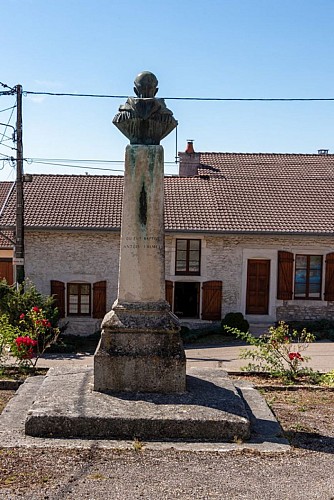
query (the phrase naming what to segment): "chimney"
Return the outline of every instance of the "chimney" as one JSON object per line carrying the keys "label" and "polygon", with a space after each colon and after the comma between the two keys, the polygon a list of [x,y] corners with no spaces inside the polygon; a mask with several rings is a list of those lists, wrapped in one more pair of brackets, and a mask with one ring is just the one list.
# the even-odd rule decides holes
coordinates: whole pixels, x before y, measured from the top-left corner
{"label": "chimney", "polygon": [[187,146],[185,152],[179,152],[179,177],[193,177],[198,175],[198,169],[200,166],[200,154],[195,152],[193,145],[193,140],[187,140]]}
{"label": "chimney", "polygon": [[319,149],[318,152],[319,155],[328,155],[329,151],[328,149]]}

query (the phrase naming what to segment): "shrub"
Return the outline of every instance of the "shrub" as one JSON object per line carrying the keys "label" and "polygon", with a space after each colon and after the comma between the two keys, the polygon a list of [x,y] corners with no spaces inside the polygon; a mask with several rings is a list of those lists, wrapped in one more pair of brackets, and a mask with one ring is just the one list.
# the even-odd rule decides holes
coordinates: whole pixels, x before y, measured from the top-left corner
{"label": "shrub", "polygon": [[313,333],[317,340],[328,339],[334,341],[334,321],[327,319],[319,319],[321,320],[305,321],[296,321],[290,322],[290,327],[300,331],[304,328]]}
{"label": "shrub", "polygon": [[249,322],[246,320],[241,312],[231,312],[226,314],[221,323],[222,327],[223,333],[228,334],[234,333],[230,329],[235,329],[239,331],[240,332],[244,332],[244,333],[248,332],[249,328]]}
{"label": "shrub", "polygon": [[291,330],[287,324],[283,322],[279,322],[278,326],[269,328],[268,333],[264,334],[257,338],[248,333],[245,333],[234,329],[233,333],[238,337],[254,347],[253,349],[242,349],[240,356],[243,359],[249,359],[253,360],[242,370],[251,371],[264,371],[268,372],[273,376],[281,377],[286,380],[294,381],[299,377],[307,375],[312,376],[315,372],[303,365],[311,358],[302,355],[302,352],[306,350],[310,342],[314,342],[315,338],[313,334],[309,333],[305,329],[300,333],[296,330]]}
{"label": "shrub", "polygon": [[38,292],[33,284],[27,281],[18,287],[8,285],[5,280],[0,282],[0,363],[3,364],[9,355],[13,356],[21,367],[35,367],[39,358],[51,344],[55,343],[59,335],[60,331],[57,327],[58,317],[58,312],[54,305],[54,301],[53,297],[44,295]]}
{"label": "shrub", "polygon": [[0,314],[6,314],[9,318],[9,323],[14,326],[18,326],[20,330],[23,325],[20,321],[20,314],[25,314],[34,307],[42,309],[53,327],[56,327],[58,322],[59,316],[58,309],[54,305],[54,298],[48,295],[44,295],[38,292],[34,284],[27,280],[17,288],[14,286],[8,285],[6,281],[2,280],[0,283]]}

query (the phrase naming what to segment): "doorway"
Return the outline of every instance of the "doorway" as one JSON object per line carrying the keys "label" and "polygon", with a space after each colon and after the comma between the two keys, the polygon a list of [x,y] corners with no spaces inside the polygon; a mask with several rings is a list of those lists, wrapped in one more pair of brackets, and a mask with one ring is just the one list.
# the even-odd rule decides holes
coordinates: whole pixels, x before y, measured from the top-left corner
{"label": "doorway", "polygon": [[269,289],[270,267],[270,260],[251,259],[248,260],[247,273],[247,282],[246,305],[246,314],[263,315],[268,315],[269,297]]}
{"label": "doorway", "polygon": [[199,318],[199,283],[193,282],[175,282],[174,305],[174,311],[177,316],[181,318]]}

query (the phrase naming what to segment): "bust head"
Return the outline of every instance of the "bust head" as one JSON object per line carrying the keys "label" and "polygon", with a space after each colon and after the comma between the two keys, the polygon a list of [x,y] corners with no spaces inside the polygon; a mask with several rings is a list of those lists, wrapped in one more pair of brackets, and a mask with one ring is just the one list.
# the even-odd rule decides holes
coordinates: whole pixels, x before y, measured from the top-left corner
{"label": "bust head", "polygon": [[148,71],[144,71],[137,75],[134,82],[135,87],[134,88],[135,94],[140,98],[154,98],[158,90],[157,85],[158,87],[158,81],[155,75]]}

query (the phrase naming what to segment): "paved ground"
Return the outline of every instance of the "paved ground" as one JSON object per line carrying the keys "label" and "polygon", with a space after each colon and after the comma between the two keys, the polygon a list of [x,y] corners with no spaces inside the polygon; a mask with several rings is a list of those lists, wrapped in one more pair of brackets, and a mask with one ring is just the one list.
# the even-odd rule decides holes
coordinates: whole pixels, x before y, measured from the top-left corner
{"label": "paved ground", "polygon": [[[229,371],[239,371],[247,362],[239,357],[240,349],[246,347],[232,342],[231,344],[223,346],[190,347],[186,349],[187,363],[187,367],[202,368],[217,368]],[[310,345],[304,353],[312,358],[307,365],[316,370],[324,372],[334,370],[334,342],[321,341]],[[93,356],[82,354],[60,354],[58,355],[47,355],[37,363],[39,367],[45,367],[62,366],[73,363],[83,366],[93,366]]]}

